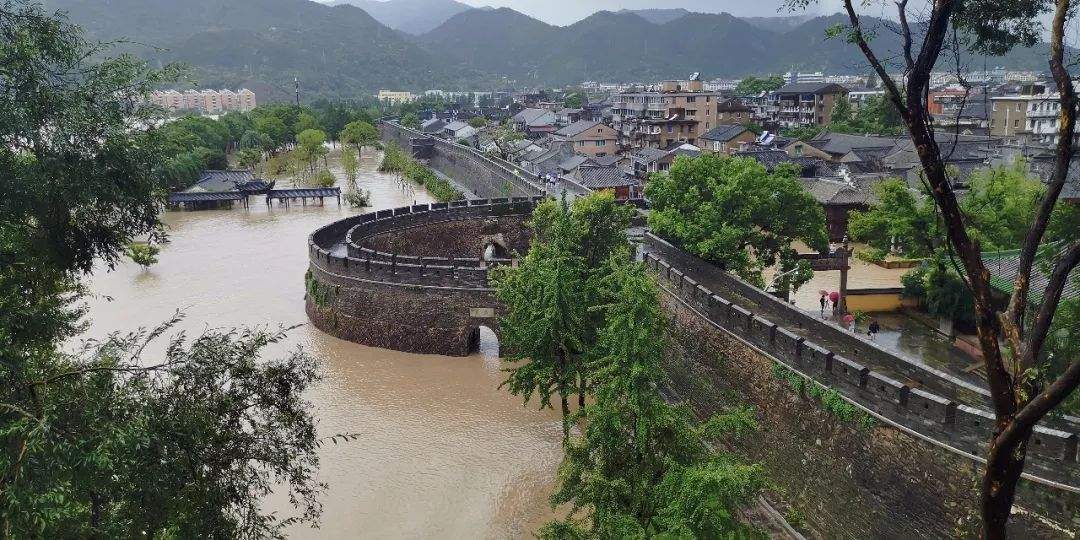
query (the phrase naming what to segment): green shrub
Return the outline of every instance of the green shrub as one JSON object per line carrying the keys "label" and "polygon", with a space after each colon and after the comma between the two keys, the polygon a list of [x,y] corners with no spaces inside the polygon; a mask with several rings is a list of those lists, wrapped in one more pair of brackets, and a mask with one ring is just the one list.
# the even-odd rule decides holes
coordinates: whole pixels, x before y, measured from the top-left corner
{"label": "green shrub", "polygon": [[883,249],[870,247],[871,248],[859,251],[856,255],[859,259],[869,263],[880,263],[884,261],[887,255],[887,251]]}
{"label": "green shrub", "polygon": [[922,264],[905,273],[901,278],[902,288],[903,286],[902,296],[905,298],[919,299],[924,301],[926,297],[926,276],[927,270],[925,264]]}
{"label": "green shrub", "polygon": [[864,430],[871,430],[875,424],[875,419],[844,399],[842,395],[834,389],[821,386],[810,381],[798,374],[777,363],[773,365],[773,373],[775,378],[786,382],[801,395],[805,395],[819,403],[821,408],[842,421],[854,423]]}
{"label": "green shrub", "polygon": [[146,268],[158,262],[157,256],[160,251],[158,247],[145,243],[132,242],[128,245],[127,254],[131,260],[142,267]]}

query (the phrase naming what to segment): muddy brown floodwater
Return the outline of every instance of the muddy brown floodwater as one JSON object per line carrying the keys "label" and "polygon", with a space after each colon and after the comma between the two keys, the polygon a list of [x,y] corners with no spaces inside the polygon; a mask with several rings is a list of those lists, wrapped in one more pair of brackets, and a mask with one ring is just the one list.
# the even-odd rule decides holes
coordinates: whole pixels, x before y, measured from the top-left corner
{"label": "muddy brown floodwater", "polygon": [[[146,271],[126,262],[110,272],[100,269],[88,280],[91,292],[89,337],[100,337],[112,331],[129,331],[163,322],[179,307],[187,314],[179,329],[196,332],[209,327],[302,325],[290,332],[288,345],[298,344],[320,360],[324,379],[307,395],[315,407],[321,436],[351,432],[360,435],[354,442],[325,446],[320,452],[319,479],[330,486],[321,498],[324,510],[319,530],[299,526],[288,531],[293,538],[504,538],[527,537],[550,516],[547,501],[561,453],[558,414],[523,407],[520,400],[497,388],[502,378],[493,334],[486,332],[479,353],[465,358],[407,354],[361,346],[324,335],[305,321],[303,276],[307,266],[306,238],[316,227],[358,212],[330,201],[323,207],[297,205],[267,210],[261,198],[253,198],[250,209],[165,213],[171,241],[163,247],[158,263]],[[361,163],[360,186],[371,191],[373,210],[431,201],[425,192],[405,193],[391,177],[374,172],[377,157],[367,152]],[[292,515],[285,497],[273,496],[266,506],[282,515]]]}

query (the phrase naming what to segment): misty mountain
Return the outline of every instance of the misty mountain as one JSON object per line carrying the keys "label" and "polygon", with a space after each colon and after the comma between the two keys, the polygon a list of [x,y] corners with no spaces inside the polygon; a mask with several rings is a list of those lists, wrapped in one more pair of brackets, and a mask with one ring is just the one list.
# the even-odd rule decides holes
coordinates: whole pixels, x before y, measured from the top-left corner
{"label": "misty mountain", "polygon": [[71,21],[82,26],[90,38],[105,40],[123,38],[135,42],[121,47],[156,63],[183,62],[190,65],[199,87],[249,86],[262,98],[287,98],[293,94],[293,77],[299,77],[306,96],[353,96],[383,88],[414,88],[455,82],[466,73],[441,71],[439,62],[400,33],[381,24],[363,10],[350,5],[330,6],[304,0],[191,0],[183,4],[164,0],[46,0],[46,8],[64,10]]}
{"label": "misty mountain", "polygon": [[[138,54],[156,64],[178,60],[192,66],[195,80],[200,87],[245,86],[255,90],[261,100],[291,98],[294,78],[299,78],[304,97],[353,97],[372,94],[379,89],[488,89],[503,82],[534,85],[564,85],[589,80],[616,82],[646,82],[698,73],[707,78],[779,73],[791,70],[862,74],[870,72],[857,48],[842,39],[826,39],[826,28],[844,20],[843,16],[814,17],[786,30],[769,30],[761,20],[749,20],[726,14],[686,13],[662,23],[655,23],[679,10],[599,12],[566,27],[553,26],[510,9],[469,9],[456,13],[425,34],[413,37],[381,23],[364,10],[352,5],[331,6],[305,0],[192,0],[184,5],[164,0],[46,0],[46,7],[67,11],[72,21],[83,26],[89,38],[106,40],[129,39],[120,49]],[[1019,49],[1002,58],[961,57],[970,68],[1003,66],[1009,69],[1045,69],[1045,49]],[[900,50],[899,37],[883,27],[887,22],[864,17],[865,27],[879,26],[873,45],[885,58]],[[392,0],[388,3],[450,2],[454,0]],[[768,23],[781,29],[793,21]]]}
{"label": "misty mountain", "polygon": [[668,9],[659,8],[655,9],[643,9],[635,10],[623,9],[617,13],[633,13],[655,24],[663,24],[687,15],[691,12],[683,8],[674,8]]}
{"label": "misty mountain", "polygon": [[391,28],[413,35],[423,34],[432,30],[457,14],[473,8],[463,3],[451,0],[332,0],[328,5],[337,5],[346,4],[361,8],[379,22]]}
{"label": "misty mountain", "polygon": [[[753,74],[781,73],[791,70],[857,74],[869,74],[870,68],[857,47],[840,38],[826,38],[827,29],[848,19],[842,15],[806,18],[802,16],[745,19],[726,14],[688,13],[660,24],[647,20],[657,14],[625,10],[616,13],[602,11],[566,27],[552,26],[507,8],[489,12],[465,11],[418,40],[433,55],[458,68],[491,73],[531,84],[567,84],[588,80],[643,82],[686,76],[699,71],[705,77],[736,77]],[[1045,52],[1038,49],[1017,49],[1004,56],[984,59],[989,67],[1003,66],[1009,69],[1045,69]],[[863,26],[877,31],[872,45],[881,58],[895,58],[902,46],[889,21],[863,17]],[[984,58],[964,54],[961,61],[971,69],[981,69]],[[662,10],[666,16],[676,10]]]}
{"label": "misty mountain", "polygon": [[800,14],[801,15],[759,17],[742,17],[742,20],[756,27],[773,32],[783,33],[792,30],[802,24],[814,18],[813,15]]}

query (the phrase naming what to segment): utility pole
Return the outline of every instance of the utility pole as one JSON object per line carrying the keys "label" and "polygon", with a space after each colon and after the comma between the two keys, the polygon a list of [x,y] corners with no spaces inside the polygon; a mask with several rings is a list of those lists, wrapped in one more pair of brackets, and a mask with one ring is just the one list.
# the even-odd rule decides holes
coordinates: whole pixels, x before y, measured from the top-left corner
{"label": "utility pole", "polygon": [[299,84],[298,77],[294,77],[295,95],[296,100],[296,104],[299,108],[300,104],[300,86]]}

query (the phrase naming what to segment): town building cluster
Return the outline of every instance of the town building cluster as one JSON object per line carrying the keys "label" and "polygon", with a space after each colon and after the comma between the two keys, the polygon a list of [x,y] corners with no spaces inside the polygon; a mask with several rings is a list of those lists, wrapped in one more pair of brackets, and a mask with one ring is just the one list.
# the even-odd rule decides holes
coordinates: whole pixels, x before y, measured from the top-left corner
{"label": "town building cluster", "polygon": [[[566,91],[515,92],[508,107],[468,106],[470,99],[441,111],[420,111],[423,133],[454,140],[515,163],[544,182],[569,181],[590,189],[612,190],[621,198],[641,197],[650,174],[668,170],[677,157],[715,153],[756,159],[769,170],[788,162],[801,170],[801,183],[825,208],[830,236],[835,242],[845,237],[849,212],[866,209],[873,198],[873,185],[887,178],[903,178],[915,190],[920,189],[920,161],[907,136],[833,132],[828,129],[836,106],[845,100],[855,112],[885,93],[870,77],[824,75],[820,73],[787,73],[781,87],[754,95],[736,95],[738,81],[705,83],[697,77],[638,85],[617,85],[588,82]],[[964,189],[967,177],[975,170],[1024,158],[1033,173],[1041,176],[1050,169],[1058,121],[1057,96],[1049,85],[1029,81],[1030,73],[996,70],[968,75],[980,83],[955,84],[946,77],[929,92],[930,112],[941,127],[937,136],[950,165],[959,171],[956,189]],[[790,128],[816,128],[821,132],[807,140],[783,136]],[[1080,200],[1080,180],[1072,179],[1062,198],[1068,201]],[[570,92],[584,94],[580,107],[565,107]],[[488,121],[470,125],[469,118],[483,115]]]}
{"label": "town building cluster", "polygon": [[230,111],[249,111],[255,108],[257,104],[255,93],[247,88],[243,88],[235,91],[227,89],[217,90],[188,90],[184,91],[172,90],[155,91],[150,93],[148,101],[152,104],[171,112],[182,111],[191,111],[206,114],[217,114]]}

